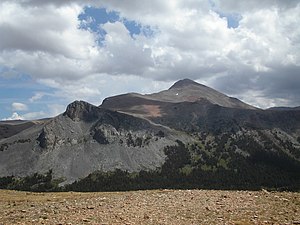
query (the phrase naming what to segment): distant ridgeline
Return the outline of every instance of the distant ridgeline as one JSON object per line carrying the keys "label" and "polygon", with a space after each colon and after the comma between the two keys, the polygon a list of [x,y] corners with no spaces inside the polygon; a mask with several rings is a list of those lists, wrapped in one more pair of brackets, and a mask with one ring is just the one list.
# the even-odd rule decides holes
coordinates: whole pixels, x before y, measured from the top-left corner
{"label": "distant ridgeline", "polygon": [[167,90],[147,95],[132,93],[109,97],[98,107],[82,101],[76,101],[68,105],[64,113],[53,118],[35,121],[0,121],[0,188],[33,191],[111,191],[166,188],[176,188],[189,189],[194,188],[217,189],[249,189],[254,190],[263,188],[270,189],[300,191],[300,108],[273,108],[266,110],[259,109],[188,79],[177,82]]}

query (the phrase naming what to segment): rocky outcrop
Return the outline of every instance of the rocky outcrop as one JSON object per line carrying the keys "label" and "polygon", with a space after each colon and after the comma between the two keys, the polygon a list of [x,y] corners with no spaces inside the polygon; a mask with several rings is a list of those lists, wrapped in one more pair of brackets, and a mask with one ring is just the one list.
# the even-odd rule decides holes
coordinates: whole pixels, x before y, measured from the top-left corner
{"label": "rocky outcrop", "polygon": [[73,120],[75,121],[78,120],[88,121],[92,121],[97,118],[98,110],[98,108],[86,102],[82,101],[74,101],[74,102],[68,105],[66,110],[64,114],[63,115],[67,116]]}

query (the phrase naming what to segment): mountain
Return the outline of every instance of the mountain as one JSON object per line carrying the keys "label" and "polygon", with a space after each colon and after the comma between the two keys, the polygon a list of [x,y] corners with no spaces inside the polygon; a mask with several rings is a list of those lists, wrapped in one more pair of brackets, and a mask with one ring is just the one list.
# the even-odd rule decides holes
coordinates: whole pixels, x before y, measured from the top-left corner
{"label": "mountain", "polygon": [[159,117],[163,113],[165,108],[168,108],[172,105],[176,105],[176,103],[191,102],[189,103],[202,102],[208,102],[211,104],[215,104],[220,106],[229,108],[252,109],[257,109],[235,98],[229,97],[215,90],[193,81],[188,79],[184,79],[177,82],[168,89],[169,90],[162,91],[158,93],[142,95],[137,93],[133,93],[125,94],[107,98],[105,99],[100,107],[107,108],[112,110],[125,112],[136,116],[140,116],[145,118],[152,117]]}
{"label": "mountain", "polygon": [[300,189],[300,110],[262,110],[249,105],[237,99],[229,97],[217,91],[188,79],[184,79],[177,82],[167,90],[152,94],[143,95],[136,93],[132,93],[106,98],[100,106],[95,106],[83,101],[76,101],[68,105],[64,113],[53,118],[35,121],[5,121],[0,123],[0,178],[0,187],[27,190],[53,190],[63,186],[64,190],[110,190],[156,188],[218,188],[253,189],[262,187],[296,189]]}
{"label": "mountain", "polygon": [[272,107],[267,109],[267,110],[280,111],[285,111],[296,110],[300,110],[300,106],[296,107]]}
{"label": "mountain", "polygon": [[33,126],[36,123],[29,121],[21,121],[15,120],[17,121],[0,121],[0,140],[14,135],[22,131],[23,130],[27,129]]}
{"label": "mountain", "polygon": [[[175,132],[167,130],[162,126],[158,125],[154,125],[145,120],[128,115],[96,107],[86,102],[80,101],[75,101],[69,105],[63,114],[48,120],[43,121],[26,129],[20,130],[20,132],[7,138],[0,140],[0,174],[3,176],[15,175],[20,176],[26,176],[36,172],[44,173],[52,169],[56,177],[63,177],[68,184],[81,177],[86,177],[89,173],[99,170],[107,171],[114,169],[120,169],[130,171],[138,171],[142,169],[154,169],[162,165],[165,157],[162,150],[164,146],[175,144],[175,140],[184,138],[184,136],[180,137]],[[168,138],[161,138],[158,134],[163,132]]]}
{"label": "mountain", "polygon": [[269,129],[279,127],[287,131],[293,130],[300,127],[300,114],[296,110],[292,111],[288,111],[284,113],[275,111],[262,110],[249,105],[237,99],[229,97],[217,91],[188,79],[184,79],[177,82],[167,90],[152,94],[144,95],[132,93],[110,97],[105,99],[100,107],[124,113],[149,120],[158,124],[161,124],[177,130],[189,131],[217,132],[221,132],[233,130],[236,131],[242,128]]}

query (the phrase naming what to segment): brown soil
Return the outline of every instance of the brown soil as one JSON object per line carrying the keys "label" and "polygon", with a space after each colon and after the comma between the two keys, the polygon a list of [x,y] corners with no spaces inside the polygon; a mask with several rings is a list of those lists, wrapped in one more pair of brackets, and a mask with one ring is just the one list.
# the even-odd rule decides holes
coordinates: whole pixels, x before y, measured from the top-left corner
{"label": "brown soil", "polygon": [[144,108],[148,115],[146,116],[149,117],[160,117],[162,116],[161,112],[160,107],[159,105],[143,105]]}
{"label": "brown soil", "polygon": [[72,192],[64,193],[35,193],[0,190],[0,224],[174,224],[178,225],[183,224],[300,224],[300,193],[259,191],[259,192],[244,191],[182,190],[159,190],[149,191],[82,193],[76,193]]}

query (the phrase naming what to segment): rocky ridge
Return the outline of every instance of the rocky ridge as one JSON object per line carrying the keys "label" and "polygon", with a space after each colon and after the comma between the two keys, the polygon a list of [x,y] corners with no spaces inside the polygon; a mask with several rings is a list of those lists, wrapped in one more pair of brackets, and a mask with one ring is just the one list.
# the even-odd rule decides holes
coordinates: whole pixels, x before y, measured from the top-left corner
{"label": "rocky ridge", "polygon": [[[29,176],[35,173],[45,173],[51,170],[55,179],[60,179],[63,185],[85,178],[98,171],[105,172],[117,170],[126,171],[131,174],[123,174],[133,189],[135,182],[150,182],[149,186],[159,183],[163,187],[172,187],[180,184],[188,186],[207,187],[221,187],[216,180],[228,179],[221,181],[229,187],[256,187],[260,185],[275,186],[292,186],[300,189],[300,179],[298,171],[300,170],[300,110],[261,110],[190,80],[185,79],[177,82],[167,90],[152,94],[144,95],[133,93],[110,97],[104,100],[101,106],[95,106],[83,101],[76,101],[68,105],[64,113],[53,118],[37,121],[16,121],[0,123],[0,177],[13,176],[20,177]],[[143,178],[138,175],[130,175],[145,171]],[[103,179],[103,174],[96,173],[90,178],[99,176]],[[267,178],[266,182],[261,178],[264,173]],[[82,187],[79,181],[74,188]],[[110,187],[102,186],[105,190]],[[137,184],[141,188],[147,187]],[[119,177],[117,173],[112,175]]]}
{"label": "rocky ridge", "polygon": [[[164,146],[174,144],[175,140],[185,138],[160,126],[156,126],[145,120],[128,115],[96,107],[88,103],[81,101],[75,101],[69,105],[63,114],[51,119],[45,121],[8,138],[0,140],[1,151],[0,152],[0,172],[1,176],[7,176],[12,175],[25,176],[37,172],[44,173],[52,169],[54,173],[55,177],[61,177],[69,183],[77,179],[97,170],[110,171],[108,170],[119,169],[130,171],[138,171],[142,169],[155,169],[163,164],[165,156],[162,150]],[[164,137],[157,135],[160,132],[164,133]]]}

